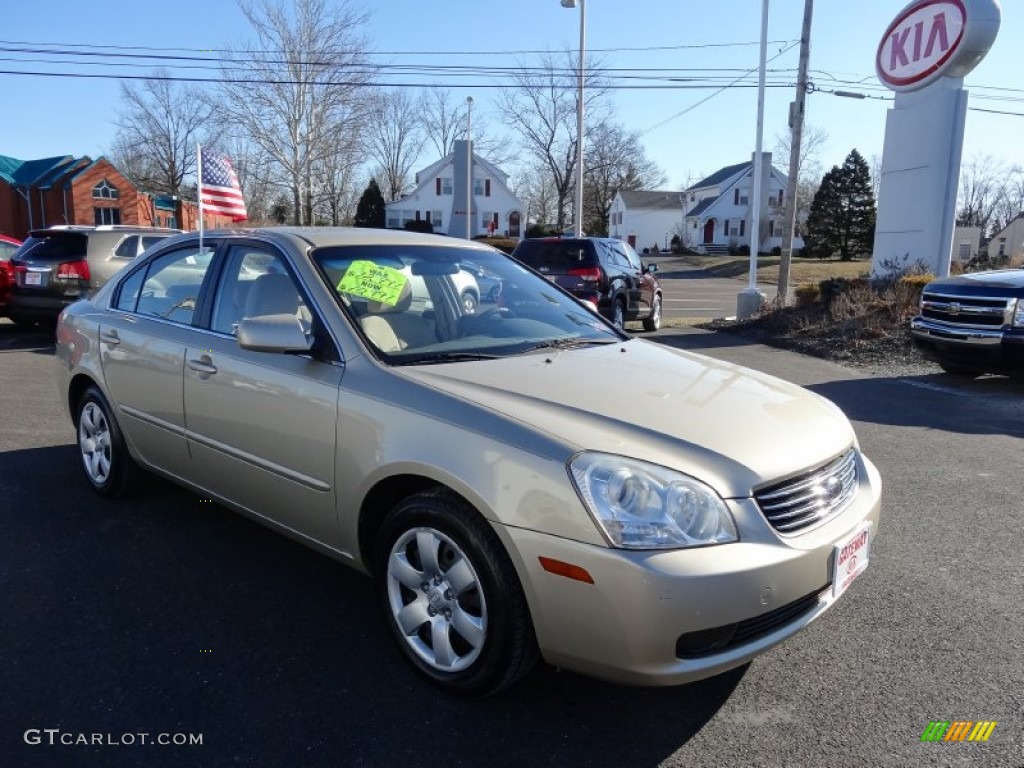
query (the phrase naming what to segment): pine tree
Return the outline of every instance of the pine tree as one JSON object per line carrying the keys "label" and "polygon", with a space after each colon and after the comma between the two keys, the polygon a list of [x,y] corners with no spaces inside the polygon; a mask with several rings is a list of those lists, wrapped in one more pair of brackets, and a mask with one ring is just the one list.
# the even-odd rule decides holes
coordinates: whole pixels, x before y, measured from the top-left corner
{"label": "pine tree", "polygon": [[824,258],[838,251],[843,261],[849,261],[862,254],[870,253],[873,247],[876,210],[868,164],[855,148],[846,158],[842,167],[836,166],[826,173],[812,203],[806,227],[806,245],[811,251]]}
{"label": "pine tree", "polygon": [[385,201],[376,179],[372,178],[358,202],[354,222],[355,227],[385,228],[386,216]]}

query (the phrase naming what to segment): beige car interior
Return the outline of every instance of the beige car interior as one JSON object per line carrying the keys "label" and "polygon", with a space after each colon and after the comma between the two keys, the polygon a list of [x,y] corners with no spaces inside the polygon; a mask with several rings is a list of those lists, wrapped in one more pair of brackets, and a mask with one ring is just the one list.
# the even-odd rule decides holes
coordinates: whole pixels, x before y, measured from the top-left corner
{"label": "beige car interior", "polygon": [[377,301],[366,301],[366,312],[359,317],[360,326],[369,339],[377,348],[386,353],[399,352],[408,348],[423,347],[437,342],[436,334],[424,315],[410,312],[413,296],[410,280],[403,287],[395,305]]}

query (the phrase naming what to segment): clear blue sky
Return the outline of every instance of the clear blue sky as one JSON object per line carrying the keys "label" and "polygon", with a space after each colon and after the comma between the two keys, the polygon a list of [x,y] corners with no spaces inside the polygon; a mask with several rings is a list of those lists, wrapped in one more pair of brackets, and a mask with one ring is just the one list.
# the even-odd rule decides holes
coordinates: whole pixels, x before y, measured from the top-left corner
{"label": "clear blue sky", "polygon": [[[578,45],[579,11],[562,8],[557,0],[528,0],[521,2],[438,0],[415,4],[405,0],[376,0],[370,7],[371,21],[365,31],[381,62],[508,65],[532,58],[496,52],[574,48]],[[587,0],[587,49],[612,68],[737,69],[736,76],[757,66],[757,45],[658,50],[667,47],[756,42],[759,36],[761,3],[756,0],[635,0]],[[0,40],[49,44],[175,47],[198,50],[243,42],[249,29],[233,0],[183,0],[160,4],[105,0],[101,4],[48,0],[5,3]],[[733,88],[694,108],[711,90],[618,90],[613,97],[619,119],[630,129],[642,131],[648,155],[664,169],[671,187],[749,157],[755,141],[756,88]],[[0,74],[5,116],[0,125],[0,153],[26,159],[67,154],[99,155],[111,144],[119,101],[117,81],[42,77]],[[860,91],[874,97],[888,96],[874,77],[873,56],[881,35],[905,2],[817,0],[812,34],[811,75],[818,89]],[[826,168],[838,164],[854,146],[867,158],[882,152],[886,102],[877,98],[854,100],[818,92],[808,99],[808,123],[827,132],[829,139],[819,156]],[[1021,43],[1024,39],[1024,2],[1003,2],[1003,24],[991,53],[967,79],[972,107],[1024,113],[1024,78],[1021,74]],[[964,159],[987,154],[1007,164],[1024,164],[1024,117],[969,111]],[[772,0],[768,39],[770,57],[799,37],[803,1]],[[768,89],[766,101],[765,148],[770,150],[785,128],[792,87]],[[142,72],[146,69],[94,67],[9,60],[49,57],[33,54],[3,52],[0,69],[21,71]],[[493,134],[501,129],[489,105],[494,88],[456,88],[456,98],[475,97],[474,117],[483,119]],[[796,46],[770,63],[770,80],[795,80]],[[487,55],[456,55],[459,51],[494,51]]]}

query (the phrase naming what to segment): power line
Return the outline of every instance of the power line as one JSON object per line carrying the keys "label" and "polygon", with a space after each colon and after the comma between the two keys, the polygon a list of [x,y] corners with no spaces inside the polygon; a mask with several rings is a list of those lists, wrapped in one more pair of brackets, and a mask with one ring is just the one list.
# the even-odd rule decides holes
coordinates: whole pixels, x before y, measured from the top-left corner
{"label": "power line", "polygon": [[[122,80],[150,80],[174,82],[279,85],[309,85],[329,87],[360,87],[427,88],[436,84],[429,82],[395,82],[341,81],[329,80],[312,82],[288,79],[195,77],[160,75],[145,75],[69,72],[51,72],[0,70],[0,75],[19,76]],[[616,85],[603,85],[607,90],[696,90],[712,88],[719,88],[719,92],[729,87],[746,88],[756,87],[756,83],[740,83],[739,79],[728,85],[691,83]],[[445,87],[456,88],[509,88],[514,89],[531,87],[514,83],[477,83],[450,83]],[[577,84],[567,82],[553,87],[568,90],[576,90]],[[791,83],[774,83],[769,87],[791,87]]]}
{"label": "power line", "polygon": [[[643,136],[686,114],[709,101],[731,87],[737,87],[739,82],[759,68],[750,69],[730,83],[721,87],[713,93],[695,103],[663,120],[639,132],[638,136]],[[768,60],[769,62],[777,59],[799,44],[799,39],[784,48]],[[791,87],[792,83],[785,86],[772,86],[775,87]]]}
{"label": "power line", "polygon": [[[130,50],[151,51],[203,52],[220,53],[238,53],[231,49],[205,49],[172,47],[130,46],[103,44],[55,43],[31,41],[18,41],[0,40],[1,45],[28,45],[58,47],[87,47],[91,48],[124,51]],[[743,41],[739,42],[708,43],[661,46],[587,48],[587,52],[632,52],[686,50],[755,46],[759,45],[759,41]],[[552,53],[551,49],[540,50],[437,51],[385,51],[367,52],[368,54],[380,56],[389,55],[395,56],[410,55],[452,55],[456,56],[475,55],[515,55]],[[254,49],[245,52],[256,54],[276,54],[281,52]],[[770,44],[789,44],[792,40],[773,40]]]}

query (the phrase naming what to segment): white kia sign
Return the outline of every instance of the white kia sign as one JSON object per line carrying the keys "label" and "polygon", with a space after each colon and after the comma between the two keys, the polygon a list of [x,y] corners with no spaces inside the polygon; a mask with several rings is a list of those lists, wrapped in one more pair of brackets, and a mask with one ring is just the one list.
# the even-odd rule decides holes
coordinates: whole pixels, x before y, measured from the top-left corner
{"label": "white kia sign", "polygon": [[981,60],[995,39],[1001,16],[998,0],[916,0],[902,10],[883,35],[876,54],[876,71],[883,84],[896,91],[909,91],[924,87],[942,76],[963,77]]}

